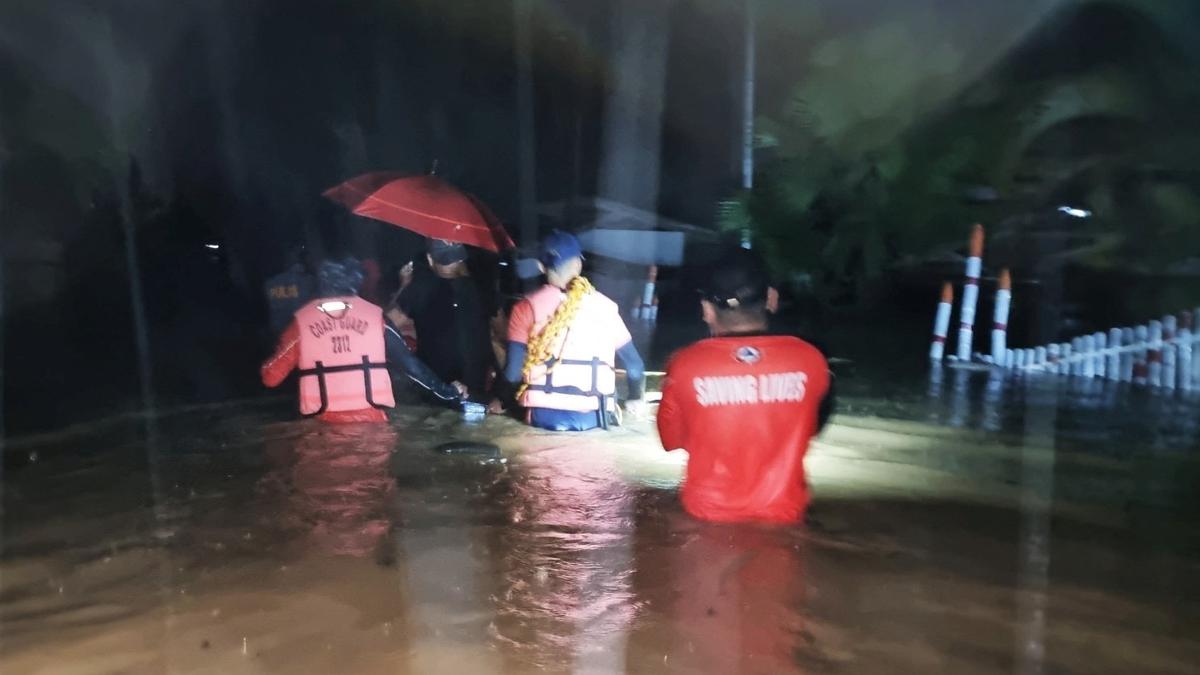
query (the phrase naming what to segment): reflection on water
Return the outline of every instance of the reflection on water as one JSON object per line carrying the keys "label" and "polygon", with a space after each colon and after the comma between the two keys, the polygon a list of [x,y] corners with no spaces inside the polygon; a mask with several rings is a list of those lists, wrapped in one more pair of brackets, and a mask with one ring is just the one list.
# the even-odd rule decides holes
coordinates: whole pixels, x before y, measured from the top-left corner
{"label": "reflection on water", "polygon": [[[1052,453],[1042,461],[1037,458],[1034,444],[1028,443],[1022,447],[1021,466],[1021,494],[1019,500],[1021,519],[1016,592],[1018,596],[1017,640],[1018,672],[1024,675],[1039,675],[1045,671],[1045,637],[1050,561],[1050,508],[1053,501],[1055,457]],[[1056,383],[1051,386],[1035,388],[1025,397],[1025,436],[1028,442],[1038,438],[1038,445],[1053,444],[1058,406],[1058,388]],[[988,381],[989,391],[1000,379],[1000,370],[989,371]],[[985,405],[997,410],[999,393],[985,398]],[[998,414],[994,413],[988,419],[995,419]],[[998,422],[992,429],[999,430]]]}
{"label": "reflection on water", "polygon": [[390,426],[366,424],[315,427],[296,437],[270,440],[263,447],[269,468],[258,487],[269,506],[262,518],[283,529],[303,532],[314,548],[336,554],[364,557],[376,550],[392,525],[391,500],[395,491],[395,483],[389,472],[390,460],[398,438],[397,430]]}
{"label": "reflection on water", "polygon": [[630,534],[634,527],[634,494],[624,482],[617,466],[620,457],[606,450],[603,436],[592,434],[565,445],[561,436],[548,439],[549,444],[535,443],[514,471],[508,514],[510,525],[503,536],[503,597],[497,608],[497,634],[519,652],[529,668],[542,663],[573,664],[572,670],[587,672],[610,672],[623,670],[624,638],[637,610],[630,583],[633,570]]}
{"label": "reflection on water", "polygon": [[[843,379],[842,412],[814,448],[807,463],[816,498],[808,525],[785,528],[707,525],[688,518],[676,503],[682,458],[661,451],[649,424],[579,435],[544,434],[499,418],[468,427],[451,413],[415,407],[398,410],[391,425],[332,427],[292,417],[285,407],[215,408],[164,416],[148,427],[134,421],[98,425],[81,433],[10,443],[0,573],[0,644],[6,672],[435,673],[789,673],[1191,672],[1200,660],[1196,525],[1197,423],[1195,399],[1153,396],[1106,382],[1029,378],[947,369],[922,380],[897,378]],[[435,452],[448,441],[496,443],[509,462],[483,454]]]}

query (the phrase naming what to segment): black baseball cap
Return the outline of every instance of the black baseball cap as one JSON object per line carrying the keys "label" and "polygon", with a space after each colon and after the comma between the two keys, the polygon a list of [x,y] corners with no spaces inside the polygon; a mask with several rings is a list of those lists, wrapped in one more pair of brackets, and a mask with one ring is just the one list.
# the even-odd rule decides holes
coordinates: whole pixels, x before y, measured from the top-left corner
{"label": "black baseball cap", "polygon": [[467,248],[463,244],[437,239],[430,239],[428,246],[428,252],[435,263],[441,265],[449,265],[464,261],[468,258]]}
{"label": "black baseball cap", "polygon": [[765,265],[757,255],[745,249],[737,249],[722,257],[713,265],[706,281],[699,290],[702,297],[722,309],[736,309],[765,302],[767,298],[770,281]]}

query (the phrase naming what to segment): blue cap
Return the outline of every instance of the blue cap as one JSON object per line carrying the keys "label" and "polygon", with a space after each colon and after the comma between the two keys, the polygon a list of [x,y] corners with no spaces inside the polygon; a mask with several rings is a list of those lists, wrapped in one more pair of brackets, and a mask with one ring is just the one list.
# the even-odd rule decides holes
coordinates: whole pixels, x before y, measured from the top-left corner
{"label": "blue cap", "polygon": [[549,269],[558,267],[564,262],[573,258],[583,258],[582,248],[578,239],[573,235],[556,229],[542,240],[539,251],[539,260]]}

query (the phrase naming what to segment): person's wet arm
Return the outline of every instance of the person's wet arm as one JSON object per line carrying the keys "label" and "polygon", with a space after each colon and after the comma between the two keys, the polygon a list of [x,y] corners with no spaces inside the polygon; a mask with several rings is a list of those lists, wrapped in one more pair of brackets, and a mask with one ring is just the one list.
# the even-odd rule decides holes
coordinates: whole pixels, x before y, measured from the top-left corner
{"label": "person's wet arm", "polygon": [[683,410],[679,396],[678,386],[674,383],[678,380],[671,375],[672,368],[668,365],[667,374],[663,381],[662,396],[657,416],[657,426],[663,448],[668,451],[685,448],[687,444],[686,429]]}
{"label": "person's wet arm", "polygon": [[523,372],[524,364],[527,354],[527,345],[534,323],[534,316],[532,306],[528,301],[521,301],[514,306],[509,318],[507,338],[506,361],[504,375],[506,380],[512,384],[519,384],[523,379]]}
{"label": "person's wet arm", "polygon": [[288,375],[299,363],[299,328],[293,319],[281,336],[274,354],[262,364],[260,373],[263,384],[268,387],[274,388],[284,381]]}
{"label": "person's wet arm", "polygon": [[507,347],[507,356],[504,374],[504,379],[511,384],[515,385],[521,382],[523,378],[523,368],[527,353],[527,345],[521,342],[509,341]]}
{"label": "person's wet arm", "polygon": [[443,381],[424,363],[411,352],[398,332],[389,326],[385,330],[385,341],[387,360],[401,367],[407,376],[416,383],[444,401],[457,401],[462,399],[462,395],[456,387]]}
{"label": "person's wet arm", "polygon": [[642,399],[644,390],[645,372],[644,363],[633,342],[633,337],[614,306],[612,315],[607,324],[612,332],[610,338],[615,349],[616,355],[626,370],[628,385],[628,401],[638,401]]}
{"label": "person's wet arm", "polygon": [[628,400],[641,400],[644,394],[645,380],[645,367],[641,356],[631,340],[619,348],[615,353],[626,371],[628,391]]}

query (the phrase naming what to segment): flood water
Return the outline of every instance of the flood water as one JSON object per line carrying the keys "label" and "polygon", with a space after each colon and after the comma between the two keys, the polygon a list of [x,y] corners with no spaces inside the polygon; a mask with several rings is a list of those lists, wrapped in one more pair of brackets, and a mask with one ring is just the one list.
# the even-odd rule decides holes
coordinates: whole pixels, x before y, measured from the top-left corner
{"label": "flood water", "polygon": [[[176,411],[152,419],[126,418],[8,445],[0,571],[0,657],[4,673],[1169,673],[1196,673],[1200,662],[1200,554],[1196,399],[1051,378],[1021,381],[948,370],[933,379],[844,377],[840,412],[807,459],[815,497],[808,524],[784,528],[704,525],[685,516],[676,499],[684,459],[662,452],[649,422],[579,435],[540,433],[500,417],[469,425],[451,412],[415,406],[398,409],[390,426],[330,426],[295,418],[291,402],[276,400]],[[449,441],[487,441],[499,446],[502,457],[435,451]]]}

